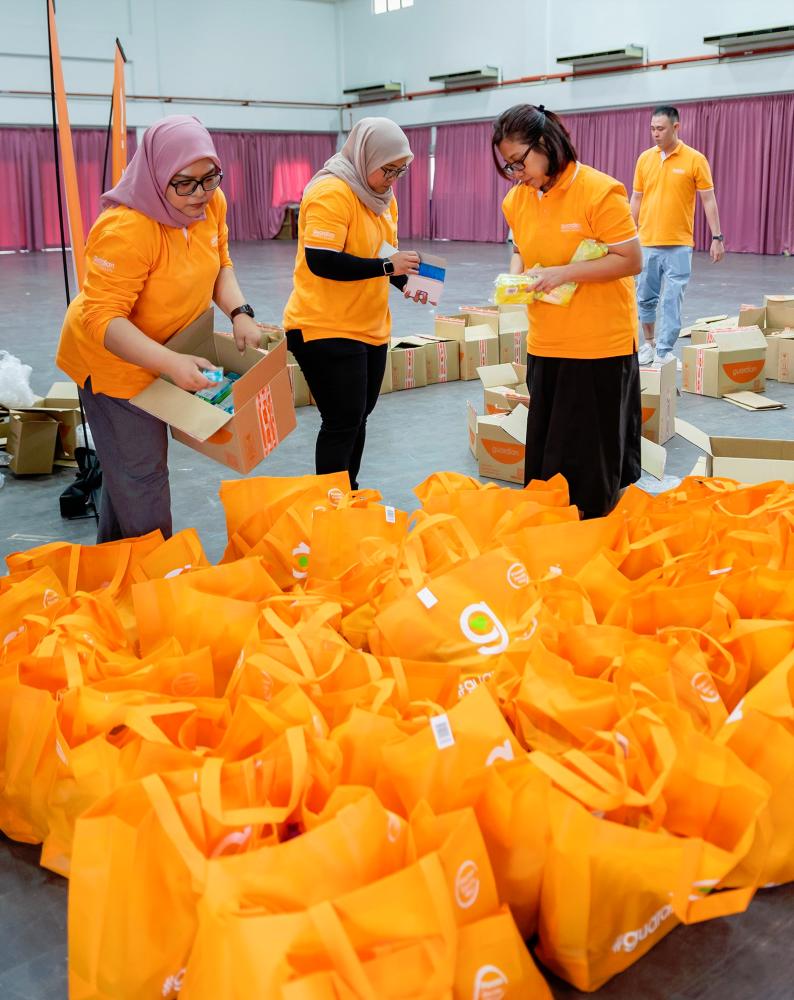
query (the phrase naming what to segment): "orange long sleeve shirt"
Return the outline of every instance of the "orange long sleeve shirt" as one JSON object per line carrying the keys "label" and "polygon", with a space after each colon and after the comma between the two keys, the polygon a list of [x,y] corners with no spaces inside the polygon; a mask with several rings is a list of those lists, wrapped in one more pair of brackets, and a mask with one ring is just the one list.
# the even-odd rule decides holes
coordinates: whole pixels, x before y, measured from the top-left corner
{"label": "orange long sleeve shirt", "polygon": [[233,266],[229,256],[225,197],[219,188],[206,206],[206,218],[184,229],[166,226],[133,209],[121,205],[107,210],[98,217],[89,234],[86,250],[87,271],[84,287],[66,312],[55,363],[81,387],[90,376],[92,391],[127,400],[151,384],[156,374],[119,358],[104,346],[105,331],[112,318],[123,317],[160,344],[194,320],[211,304],[215,284],[221,268]]}

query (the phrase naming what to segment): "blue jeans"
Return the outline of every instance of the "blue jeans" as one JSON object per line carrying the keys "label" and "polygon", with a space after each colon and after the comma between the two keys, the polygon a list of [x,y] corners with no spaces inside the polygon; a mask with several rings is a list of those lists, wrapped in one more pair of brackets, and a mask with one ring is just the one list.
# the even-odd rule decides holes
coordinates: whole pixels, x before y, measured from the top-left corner
{"label": "blue jeans", "polygon": [[656,247],[642,247],[643,261],[643,270],[637,281],[637,299],[639,318],[642,323],[655,323],[657,316],[657,308],[661,296],[661,314],[656,335],[656,352],[663,355],[672,352],[681,328],[681,309],[684,292],[691,276],[692,262],[692,248],[687,246],[660,246]]}

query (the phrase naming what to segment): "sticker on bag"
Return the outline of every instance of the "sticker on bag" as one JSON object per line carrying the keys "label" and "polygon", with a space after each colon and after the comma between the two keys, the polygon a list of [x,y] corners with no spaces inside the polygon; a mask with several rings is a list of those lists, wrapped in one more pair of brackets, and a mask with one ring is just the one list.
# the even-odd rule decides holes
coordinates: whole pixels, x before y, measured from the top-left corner
{"label": "sticker on bag", "polygon": [[446,714],[442,714],[431,718],[430,723],[437,748],[441,750],[448,748],[454,745],[455,741],[449,721]]}

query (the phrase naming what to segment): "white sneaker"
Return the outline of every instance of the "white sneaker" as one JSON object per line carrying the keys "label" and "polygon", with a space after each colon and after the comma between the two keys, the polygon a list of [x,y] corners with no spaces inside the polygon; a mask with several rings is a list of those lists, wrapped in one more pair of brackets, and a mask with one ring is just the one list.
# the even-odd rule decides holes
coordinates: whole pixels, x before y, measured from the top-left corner
{"label": "white sneaker", "polygon": [[654,346],[646,341],[642,345],[639,349],[638,354],[638,361],[640,365],[645,366],[651,365],[654,360]]}
{"label": "white sneaker", "polygon": [[664,354],[660,354],[657,350],[654,357],[653,362],[653,366],[660,366],[670,359],[674,359],[676,362],[676,371],[682,371],[682,363],[680,359],[676,358],[672,352],[668,352]]}

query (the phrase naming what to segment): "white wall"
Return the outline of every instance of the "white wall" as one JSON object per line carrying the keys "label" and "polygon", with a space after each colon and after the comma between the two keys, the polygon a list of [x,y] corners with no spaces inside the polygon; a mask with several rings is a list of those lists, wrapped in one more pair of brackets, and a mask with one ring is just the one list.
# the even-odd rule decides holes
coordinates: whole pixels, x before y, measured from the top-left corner
{"label": "white wall", "polygon": [[[383,15],[372,15],[370,0],[339,0],[343,87],[391,79],[404,82],[407,92],[430,90],[429,75],[466,70],[488,64],[500,67],[504,79],[555,73],[569,69],[556,63],[556,57],[619,47],[630,42],[646,46],[650,60],[716,53],[716,48],[702,44],[704,35],[791,24],[793,19],[791,0],[721,0],[509,0],[414,0],[414,7]],[[494,117],[513,103],[527,101],[563,111],[794,90],[794,55],[691,65],[681,67],[504,88],[494,91],[389,103],[388,116],[405,125]],[[372,108],[354,112],[354,118],[372,112]]]}
{"label": "white wall", "polygon": [[[335,5],[301,0],[56,0],[56,18],[67,91],[110,93],[115,38],[118,34],[129,60],[126,72],[127,94],[255,99],[336,103],[339,86]],[[0,0],[0,90],[49,90],[45,0]],[[167,113],[196,113],[210,128],[284,130],[335,131],[339,124],[339,113],[333,108],[272,107],[262,108],[128,101],[128,125],[143,127]],[[0,124],[50,124],[50,99],[0,96]],[[68,105],[73,125],[105,125],[107,120],[109,101],[72,98]]]}
{"label": "white wall", "polygon": [[[791,0],[521,0],[414,0],[414,7],[383,15],[372,15],[371,0],[122,0],[57,0],[57,20],[67,90],[110,93],[114,37],[119,35],[130,60],[127,70],[127,94],[193,96],[337,103],[344,87],[392,79],[404,81],[407,91],[431,90],[428,75],[492,64],[501,68],[504,79],[560,72],[556,57],[635,43],[646,45],[650,59],[676,58],[715,52],[701,42],[705,34],[791,23]],[[786,56],[698,65],[505,88],[494,91],[389,103],[388,115],[405,125],[494,117],[510,104],[529,100],[562,111],[794,90],[794,53]],[[336,108],[290,106],[258,108],[128,100],[129,125],[141,127],[170,112],[194,112],[212,128],[336,131],[341,120]],[[0,0],[0,90],[49,90],[44,0]],[[0,96],[0,124],[49,124],[49,99]],[[69,105],[73,125],[105,125],[109,100],[72,99]],[[355,118],[372,112],[372,106],[355,110]]]}

